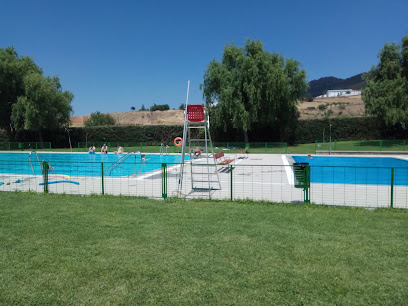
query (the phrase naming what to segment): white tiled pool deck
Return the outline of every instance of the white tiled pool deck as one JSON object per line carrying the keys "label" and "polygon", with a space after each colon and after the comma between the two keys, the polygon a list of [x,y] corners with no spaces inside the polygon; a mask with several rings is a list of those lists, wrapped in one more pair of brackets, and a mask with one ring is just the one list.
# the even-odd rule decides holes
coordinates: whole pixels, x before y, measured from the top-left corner
{"label": "white tiled pool deck", "polygon": [[[185,166],[182,193],[178,193],[179,165],[167,167],[167,187],[163,183],[162,169],[141,175],[121,177],[104,177],[102,190],[102,178],[70,175],[69,180],[78,182],[79,185],[67,182],[67,178],[56,177],[50,176],[49,181],[66,181],[62,183],[49,184],[48,189],[50,193],[60,193],[86,195],[95,194],[103,194],[133,196],[142,196],[152,198],[162,198],[162,192],[167,193],[167,197],[178,196],[193,199],[197,198],[230,199],[236,200],[241,199],[261,200],[273,202],[303,203],[304,197],[303,189],[295,188],[291,160],[291,155],[269,154],[252,154],[245,155],[227,154],[226,158],[234,159],[233,163],[223,166],[218,165],[218,172],[221,188],[213,183],[214,190],[196,188],[192,189],[191,180],[191,168],[188,162]],[[363,207],[391,207],[391,187],[386,185],[340,184],[311,183],[310,196],[311,203],[329,205]],[[0,174],[0,182],[5,183],[0,186],[0,191],[26,191],[43,192],[45,187],[38,185],[44,181],[41,175],[24,175]],[[408,208],[408,186],[394,186],[393,193],[393,208]],[[203,172],[202,179],[208,181],[207,167],[202,166],[206,159],[194,161],[195,165],[193,171]],[[407,155],[395,155],[394,158],[408,159]],[[214,166],[210,167],[213,172],[210,176],[215,178]],[[208,186],[208,182],[203,182],[202,187]]]}

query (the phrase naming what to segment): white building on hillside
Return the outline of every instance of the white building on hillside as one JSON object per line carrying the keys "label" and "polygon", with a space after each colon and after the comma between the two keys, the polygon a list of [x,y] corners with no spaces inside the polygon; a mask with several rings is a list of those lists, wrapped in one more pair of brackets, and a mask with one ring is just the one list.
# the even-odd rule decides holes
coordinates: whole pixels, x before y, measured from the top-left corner
{"label": "white building on hillside", "polygon": [[339,97],[350,96],[361,95],[361,90],[343,89],[339,89],[337,90],[328,90],[325,96],[326,97]]}

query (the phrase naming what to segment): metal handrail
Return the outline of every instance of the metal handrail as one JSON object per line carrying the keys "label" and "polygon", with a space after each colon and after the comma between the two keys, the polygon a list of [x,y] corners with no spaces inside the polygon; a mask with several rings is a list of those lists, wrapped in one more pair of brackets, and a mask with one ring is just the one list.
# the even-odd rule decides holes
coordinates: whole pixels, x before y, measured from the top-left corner
{"label": "metal handrail", "polygon": [[33,173],[34,176],[35,174],[35,173],[32,162],[31,158],[31,154],[34,153],[35,153],[35,154],[37,158],[37,160],[41,169],[42,169],[41,163],[39,159],[38,155],[36,151],[33,151],[29,153],[29,159],[30,163]]}
{"label": "metal handrail", "polygon": [[117,161],[106,169],[105,168],[104,173],[110,170],[110,173],[119,166],[132,156],[134,156],[138,154],[140,154],[140,152],[130,152],[123,156]]}

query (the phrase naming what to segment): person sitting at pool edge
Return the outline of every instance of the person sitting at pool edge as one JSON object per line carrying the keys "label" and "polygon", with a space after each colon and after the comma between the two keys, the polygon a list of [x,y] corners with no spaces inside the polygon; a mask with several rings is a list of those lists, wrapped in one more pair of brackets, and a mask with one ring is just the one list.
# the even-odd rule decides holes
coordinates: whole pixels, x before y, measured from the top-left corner
{"label": "person sitting at pool edge", "polygon": [[95,147],[94,146],[90,146],[89,149],[88,153],[91,154],[95,154]]}
{"label": "person sitting at pool edge", "polygon": [[309,159],[313,159],[311,155],[309,153],[308,158]]}
{"label": "person sitting at pool edge", "polygon": [[106,144],[103,144],[102,148],[101,149],[101,154],[108,154],[108,146],[107,148]]}
{"label": "person sitting at pool edge", "polygon": [[119,144],[118,146],[118,150],[113,153],[116,154],[124,154],[124,151],[123,146],[122,148]]}

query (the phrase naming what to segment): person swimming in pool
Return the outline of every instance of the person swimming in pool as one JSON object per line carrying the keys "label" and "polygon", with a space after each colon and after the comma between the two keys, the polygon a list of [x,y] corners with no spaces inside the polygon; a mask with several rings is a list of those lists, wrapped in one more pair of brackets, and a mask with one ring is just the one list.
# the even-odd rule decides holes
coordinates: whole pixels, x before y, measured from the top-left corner
{"label": "person swimming in pool", "polygon": [[309,153],[308,158],[309,159],[313,159],[311,155]]}

